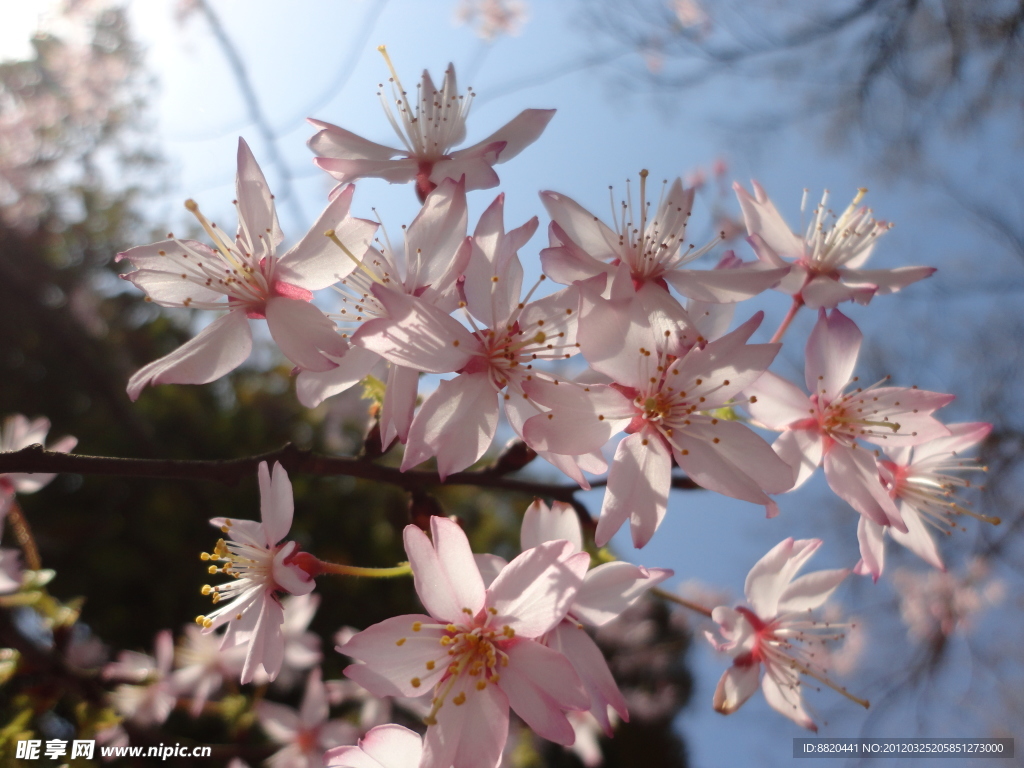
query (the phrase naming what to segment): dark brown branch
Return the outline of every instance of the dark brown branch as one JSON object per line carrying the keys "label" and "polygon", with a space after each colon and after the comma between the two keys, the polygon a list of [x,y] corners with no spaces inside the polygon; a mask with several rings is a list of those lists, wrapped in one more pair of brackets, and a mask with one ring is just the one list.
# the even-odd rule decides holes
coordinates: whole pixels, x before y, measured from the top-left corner
{"label": "dark brown branch", "polygon": [[[246,478],[255,477],[260,462],[279,462],[288,472],[330,476],[346,476],[395,485],[413,492],[444,485],[468,485],[505,490],[573,503],[575,494],[582,489],[574,484],[555,484],[507,477],[500,463],[489,468],[451,474],[443,482],[435,471],[403,471],[357,458],[325,456],[287,444],[280,449],[255,456],[224,460],[188,460],[105,457],[51,452],[36,444],[14,452],[0,453],[0,474],[18,472],[64,473],[191,480],[202,479],[233,485]],[[673,477],[672,488],[689,490],[699,487],[686,477]],[[602,487],[607,481],[601,480],[593,483],[593,487]]]}

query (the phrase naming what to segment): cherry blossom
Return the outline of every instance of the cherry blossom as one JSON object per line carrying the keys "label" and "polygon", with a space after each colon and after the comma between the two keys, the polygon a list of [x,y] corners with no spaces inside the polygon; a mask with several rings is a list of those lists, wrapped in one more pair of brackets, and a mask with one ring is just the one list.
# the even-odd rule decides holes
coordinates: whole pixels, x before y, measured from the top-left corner
{"label": "cherry blossom", "polygon": [[116,662],[109,663],[103,670],[103,678],[126,681],[112,691],[111,701],[117,712],[137,725],[145,727],[161,724],[167,719],[176,702],[176,694],[170,672],[174,656],[173,636],[170,630],[164,630],[157,635],[155,643],[155,658],[139,652],[123,651]]}
{"label": "cherry blossom", "polygon": [[646,545],[666,514],[673,459],[699,486],[765,506],[770,517],[778,512],[776,504],[767,494],[784,492],[792,486],[792,471],[761,438],[743,424],[715,415],[762,374],[778,352],[779,344],[745,344],[763,318],[761,312],[722,339],[686,350],[669,329],[659,336],[639,301],[605,301],[599,298],[584,302],[579,338],[583,354],[594,369],[612,379],[613,385],[574,386],[565,381],[556,385],[534,380],[526,384],[525,392],[552,411],[529,419],[523,431],[530,445],[556,453],[579,454],[600,447],[619,431],[627,431],[627,437],[618,443],[594,540],[603,547],[629,517],[635,547]]}
{"label": "cherry blossom", "polygon": [[949,424],[950,436],[937,438],[915,447],[898,445],[878,460],[879,478],[893,500],[899,503],[900,514],[908,529],[905,534],[891,527],[884,527],[865,517],[860,518],[858,530],[862,559],[855,569],[855,573],[870,574],[876,581],[884,569],[884,532],[888,532],[894,540],[940,570],[946,570],[938,548],[929,528],[948,535],[957,525],[956,519],[962,516],[974,517],[983,521],[998,524],[1000,519],[975,513],[957,494],[958,490],[972,487],[971,479],[959,476],[966,472],[984,470],[975,459],[962,457],[961,453],[981,442],[991,431],[992,425],[984,422]]}
{"label": "cherry blossom", "polygon": [[487,41],[492,41],[501,34],[517,36],[528,17],[528,9],[526,3],[521,0],[462,0],[456,12],[456,18],[460,23],[474,25],[477,36]]}
{"label": "cherry blossom", "polygon": [[800,487],[822,462],[830,488],[859,512],[880,526],[889,525],[906,534],[907,526],[890,495],[879,481],[879,471],[873,455],[858,445],[858,439],[888,447],[918,445],[949,434],[949,430],[931,414],[954,399],[951,395],[901,387],[880,387],[888,378],[866,388],[857,385],[859,377],[853,376],[863,336],[855,324],[838,310],[822,311],[806,345],[805,380],[811,395],[769,371],[745,391],[751,396],[747,408],[756,421],[769,429],[782,432],[772,447],[796,472],[795,488]]}
{"label": "cherry blossom", "polygon": [[[464,181],[444,180],[427,198],[421,210],[406,230],[402,247],[395,250],[388,239],[380,248],[369,248],[357,269],[342,279],[336,288],[341,297],[342,307],[330,317],[341,326],[343,340],[348,350],[343,358],[331,358],[338,364],[335,369],[324,372],[303,371],[298,376],[296,388],[300,402],[310,408],[358,383],[381,358],[374,349],[349,343],[363,325],[377,318],[386,318],[396,309],[385,304],[390,296],[397,303],[414,296],[442,316],[456,308],[458,300],[456,284],[470,258],[471,242],[467,236],[468,219]],[[397,437],[403,442],[407,440],[416,402],[419,368],[401,360],[390,367],[381,415],[381,437],[385,448]]]}
{"label": "cherry blossom", "polygon": [[793,233],[759,184],[753,181],[753,198],[738,182],[734,186],[745,219],[750,241],[760,259],[771,267],[785,267],[789,272],[776,288],[812,308],[833,308],[845,300],[867,305],[873,296],[893,293],[910,284],[932,275],[936,270],[930,267],[908,267],[866,270],[861,268],[871,255],[878,237],[890,229],[891,224],[873,219],[869,208],[857,207],[867,190],[861,189],[838,219],[827,206],[828,191],[814,211],[804,236]]}
{"label": "cherry blossom", "polygon": [[[169,383],[204,384],[222,377],[247,359],[253,346],[248,319],[266,319],[271,334],[283,354],[301,369],[327,371],[338,365],[330,356],[343,357],[348,347],[328,318],[312,302],[312,291],[328,287],[355,269],[355,261],[369,246],[376,224],[348,216],[354,187],[349,186],[336,195],[310,230],[294,247],[280,257],[275,253],[283,238],[267,183],[246,142],[239,140],[236,186],[238,230],[234,240],[202,215],[194,201],[185,202],[213,242],[212,248],[196,241],[173,238],[119,253],[117,260],[128,259],[137,269],[121,276],[147,293],[147,299],[162,306],[229,310],[180,348],[138,370],[129,381],[128,394],[134,401],[147,385]],[[349,259],[323,235],[330,228],[353,256]]]}
{"label": "cherry blossom", "polygon": [[[624,721],[630,721],[625,699],[614,680],[601,651],[582,626],[600,627],[614,620],[647,591],[673,575],[670,569],[643,567],[624,562],[607,562],[588,570],[565,619],[549,632],[544,641],[550,647],[561,652],[570,660],[584,684],[591,701],[590,712],[606,735],[612,736],[611,709]],[[573,552],[582,551],[582,537],[578,517],[571,505],[557,501],[549,508],[543,501],[535,500],[525,512],[521,532],[521,544],[524,550],[563,538],[571,543]],[[583,723],[577,723],[577,733]]]}
{"label": "cherry blossom", "polygon": [[[32,445],[43,445],[50,427],[50,421],[43,417],[31,420],[20,414],[14,414],[5,418],[0,431],[0,453],[17,451]],[[0,538],[2,538],[3,526],[8,508],[17,493],[29,494],[37,491],[49,483],[56,475],[44,473],[0,473]],[[66,436],[49,445],[46,450],[63,453],[69,453],[77,443],[77,438]]]}
{"label": "cherry blossom", "polygon": [[753,695],[760,683],[767,702],[774,709],[803,727],[816,731],[817,727],[804,708],[802,675],[824,684],[865,707],[869,704],[853,696],[830,679],[820,662],[825,642],[842,638],[844,625],[812,619],[808,613],[822,606],[850,571],[844,569],[819,571],[796,577],[797,573],[822,544],[821,540],[796,540],[788,538],[777,545],[756,563],[747,576],[744,589],[748,605],[733,608],[718,606],[711,613],[721,640],[711,631],[704,634],[715,649],[732,657],[733,665],[722,675],[714,695],[714,708],[723,714],[732,714]]}
{"label": "cherry blossom", "polygon": [[[523,392],[525,380],[548,375],[534,367],[538,362],[562,360],[577,354],[576,331],[579,308],[579,289],[573,286],[531,303],[532,290],[520,301],[523,271],[516,253],[536,231],[537,218],[506,234],[503,222],[503,196],[499,196],[482,215],[473,238],[473,251],[461,286],[471,331],[424,298],[380,290],[375,293],[388,309],[388,316],[364,323],[353,340],[396,364],[436,373],[457,372],[458,377],[444,381],[425,401],[411,424],[402,465],[404,471],[435,455],[440,478],[469,467],[482,456],[492,442],[497,427],[500,401],[512,428],[521,436],[524,421],[541,411]],[[541,453],[583,486],[589,487],[575,460]],[[595,473],[605,471],[605,463],[598,455],[582,458],[584,468]],[[484,327],[477,327],[474,316]]]}
{"label": "cherry blossom", "polygon": [[176,653],[177,668],[172,674],[174,688],[179,695],[191,698],[189,710],[192,717],[199,717],[211,695],[217,692],[225,679],[240,675],[244,661],[246,648],[242,645],[224,646],[222,635],[205,633],[198,625],[189,625],[184,628],[184,636],[181,640]]}
{"label": "cherry blossom", "polygon": [[274,742],[284,746],[266,761],[271,768],[319,768],[324,765],[324,752],[339,745],[352,742],[357,736],[355,726],[342,720],[329,720],[329,704],[320,668],[316,667],[310,672],[302,701],[298,712],[284,705],[264,700],[256,705],[257,716],[261,727]]}
{"label": "cherry blossom", "polygon": [[569,659],[541,643],[541,638],[564,618],[579,590],[590,559],[586,553],[575,553],[568,541],[555,541],[527,550],[500,571],[487,588],[463,532],[453,520],[431,517],[432,542],[417,526],[406,526],[404,537],[416,590],[429,615],[407,615],[390,618],[355,635],[337,650],[358,661],[344,672],[376,695],[413,696],[434,689],[421,768],[493,768],[497,763],[508,735],[508,711],[510,707],[540,736],[565,745],[573,744],[574,733],[564,711],[587,709],[591,704]]}
{"label": "cherry blossom", "polygon": [[978,614],[1002,601],[1007,593],[1005,581],[991,576],[989,563],[980,558],[973,558],[960,573],[938,572],[917,572],[904,568],[898,569],[892,578],[900,599],[900,613],[910,636],[920,641],[935,644],[943,642],[958,630],[967,632]]}
{"label": "cherry blossom", "polygon": [[299,552],[295,541],[282,542],[291,526],[294,508],[291,483],[283,467],[275,462],[272,476],[265,461],[259,464],[259,481],[261,496],[261,522],[215,518],[210,522],[228,536],[229,542],[219,539],[212,554],[203,552],[202,559],[222,562],[223,566],[210,565],[210,574],[223,573],[235,580],[216,586],[203,586],[203,593],[211,596],[214,603],[229,601],[209,615],[197,617],[196,623],[209,633],[226,624],[225,646],[245,641],[248,647],[241,675],[241,683],[250,683],[261,663],[270,681],[277,677],[284,660],[285,648],[283,631],[284,609],[278,593],[306,595],[315,587],[314,579],[294,561]]}
{"label": "cherry blossom", "polygon": [[390,83],[398,117],[392,111],[384,94],[379,92],[388,119],[402,143],[402,148],[392,148],[369,141],[335,125],[317,120],[309,120],[319,131],[307,142],[317,157],[315,163],[343,184],[364,177],[378,177],[393,183],[405,183],[415,180],[417,193],[422,201],[430,191],[447,178],[456,180],[464,176],[468,190],[493,188],[498,185],[499,179],[492,166],[512,158],[538,139],[556,110],[527,109],[481,142],[452,152],[466,137],[466,122],[474,95],[471,89],[465,96],[459,95],[454,66],[449,64],[439,91],[428,73],[424,71],[413,98],[406,92],[384,48],[377,49],[384,55],[391,73]]}
{"label": "cherry blossom", "polygon": [[396,724],[386,724],[371,728],[356,746],[343,746],[330,749],[324,756],[324,764],[329,768],[419,768],[423,750],[422,738],[416,733]]}
{"label": "cherry blossom", "polygon": [[640,204],[634,208],[632,197],[622,203],[620,216],[613,215],[614,231],[570,198],[555,192],[541,192],[541,198],[552,219],[550,230],[551,246],[540,253],[545,272],[557,282],[569,284],[599,274],[607,274],[622,283],[629,282],[649,312],[660,310],[685,323],[686,316],[681,307],[668,293],[669,284],[687,298],[710,303],[731,303],[754,296],[775,284],[785,275],[786,269],[766,267],[762,262],[740,263],[727,270],[691,270],[684,267],[709,252],[721,240],[717,238],[700,247],[684,247],[695,192],[693,188],[684,190],[680,179],[675,179],[667,193],[663,190],[656,212],[651,217],[646,194],[647,170],[640,172]]}

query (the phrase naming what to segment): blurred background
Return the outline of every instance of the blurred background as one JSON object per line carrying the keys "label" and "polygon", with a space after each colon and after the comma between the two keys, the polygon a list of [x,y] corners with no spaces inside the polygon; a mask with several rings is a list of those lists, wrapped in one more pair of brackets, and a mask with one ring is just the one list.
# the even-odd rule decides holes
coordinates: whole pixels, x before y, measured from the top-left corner
{"label": "blurred background", "polygon": [[[211,316],[159,310],[117,277],[116,252],[192,228],[182,200],[192,197],[213,220],[231,220],[236,140],[247,139],[274,190],[287,245],[302,235],[320,212],[333,181],[312,165],[307,117],[320,118],[387,145],[394,141],[376,92],[389,73],[376,47],[384,42],[408,89],[424,67],[439,78],[449,61],[475,94],[468,141],[484,137],[525,108],[558,108],[542,138],[499,171],[509,227],[544,213],[536,192],[555,189],[601,216],[639,170],[700,186],[690,236],[699,245],[720,231],[744,234],[730,184],[756,178],[795,227],[805,187],[813,204],[826,188],[839,209],[863,186],[877,218],[896,222],[871,257],[874,266],[936,265],[935,277],[848,313],[866,333],[859,374],[958,394],[943,420],[994,422],[980,454],[989,471],[974,507],[1004,520],[997,528],[970,520],[942,545],[949,572],[941,573],[894,547],[883,580],[848,579],[838,597],[858,625],[835,671],[851,690],[873,702],[867,713],[828,691],[810,697],[825,736],[1016,736],[1024,713],[1021,625],[1024,347],[1024,3],[996,0],[514,0],[130,0],[0,0],[0,415],[47,416],[54,436],[77,435],[83,454],[224,459],[272,450],[287,441],[333,453],[357,454],[369,425],[369,403],[356,390],[308,412],[296,403],[288,366],[267,342],[241,370],[211,386],[151,388],[133,405],[123,391],[132,371],[176,347]],[[0,630],[1,647],[17,635],[65,652],[87,631],[116,652],[151,649],[155,634],[206,610],[198,552],[212,546],[208,517],[253,517],[258,504],[255,481],[230,489],[211,484],[65,476],[21,502],[46,566],[57,571],[48,593],[75,609],[77,621],[32,632],[10,611]],[[635,714],[630,729],[602,747],[606,766],[789,765],[796,728],[757,697],[728,719],[711,710],[711,696],[725,662],[706,644],[696,618],[649,600],[602,638]],[[668,587],[713,604],[741,600],[745,573],[764,552],[786,536],[825,538],[813,568],[847,567],[857,560],[856,517],[820,479],[780,501],[782,516],[767,522],[756,507],[701,491],[676,492],[659,535],[638,554],[623,537],[612,543],[625,559],[676,570]],[[385,566],[402,559],[400,534],[410,503],[402,491],[341,478],[295,477],[297,538],[324,559]],[[46,735],[103,723],[97,690],[69,691],[44,664],[0,688],[0,741],[26,729]],[[410,584],[336,581],[317,586],[323,600],[311,628],[323,636],[325,677],[339,678],[342,664],[329,637],[343,625],[362,627],[416,605]],[[463,518],[478,551],[516,552],[519,516],[530,500],[461,488],[438,491],[440,508]],[[353,213],[371,219],[375,208],[393,236],[419,209],[411,189],[371,179],[358,183]],[[250,719],[189,718],[177,711],[166,728],[202,743],[218,743],[257,729]],[[773,371],[800,381],[812,312],[799,315]],[[510,757],[516,765],[579,765],[582,758],[534,741]],[[771,293],[741,306],[738,318],[765,308],[764,340],[788,309],[788,298]],[[520,252],[529,284],[538,273],[543,230]],[[471,223],[497,193],[470,193]],[[525,471],[548,480],[558,476],[539,462]],[[595,515],[601,492],[580,495]],[[749,260],[751,249],[738,236],[730,245]],[[133,744],[163,735],[132,732]],[[271,750],[244,753],[254,764]]]}

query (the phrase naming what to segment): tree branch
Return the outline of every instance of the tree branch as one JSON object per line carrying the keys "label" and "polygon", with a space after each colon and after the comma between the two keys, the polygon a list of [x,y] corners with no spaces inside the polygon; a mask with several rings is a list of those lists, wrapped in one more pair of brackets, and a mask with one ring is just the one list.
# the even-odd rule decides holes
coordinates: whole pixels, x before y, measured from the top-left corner
{"label": "tree branch", "polygon": [[[410,491],[421,491],[430,487],[464,485],[499,489],[575,503],[574,495],[582,489],[576,484],[557,484],[506,477],[507,470],[498,463],[485,469],[455,473],[442,480],[435,471],[401,471],[397,468],[384,466],[359,458],[329,456],[298,448],[289,443],[277,450],[249,457],[223,460],[190,460],[105,457],[53,452],[37,444],[12,452],[0,453],[0,473],[59,473],[194,480],[201,479],[234,485],[244,478],[255,477],[260,462],[279,462],[288,472],[330,476],[347,476],[395,485]],[[672,488],[691,490],[698,487],[690,478],[673,476]],[[607,480],[593,482],[592,487],[603,487]]]}

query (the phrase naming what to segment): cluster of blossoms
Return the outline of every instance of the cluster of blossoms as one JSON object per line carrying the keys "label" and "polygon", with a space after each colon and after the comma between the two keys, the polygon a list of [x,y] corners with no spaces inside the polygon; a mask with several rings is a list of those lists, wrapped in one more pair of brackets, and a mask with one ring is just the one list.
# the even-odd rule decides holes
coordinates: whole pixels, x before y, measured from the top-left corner
{"label": "cluster of blossoms", "polygon": [[[778,496],[803,485],[822,464],[829,486],[859,514],[860,563],[796,577],[821,541],[784,539],[755,564],[746,581],[746,605],[705,609],[718,626],[707,638],[732,660],[713,697],[716,710],[733,713],[761,686],[769,705],[802,726],[817,729],[801,697],[806,677],[865,704],[829,678],[817,646],[840,639],[845,625],[813,616],[850,573],[882,576],[886,534],[939,569],[944,566],[928,527],[946,531],[971,510],[957,495],[974,463],[958,455],[986,437],[990,424],[943,424],[934,416],[953,396],[880,382],[862,387],[854,374],[863,334],[837,306],[848,301],[863,305],[932,274],[931,267],[862,268],[888,226],[859,204],[864,190],[836,217],[822,198],[804,235],[793,233],[761,187],[736,187],[753,259],[725,251],[713,269],[692,268],[721,242],[687,243],[695,189],[665,182],[656,205],[649,203],[646,170],[607,224],[561,192],[540,192],[550,218],[540,280],[526,290],[519,254],[540,227],[537,217],[506,230],[503,194],[492,200],[470,233],[467,192],[498,186],[496,167],[540,137],[554,110],[527,110],[486,139],[460,150],[473,93],[459,95],[451,66],[439,88],[425,72],[413,95],[406,93],[386,54],[395,109],[384,106],[403,147],[386,147],[319,120],[310,143],[318,165],[339,182],[313,229],[281,256],[282,236],[268,184],[244,141],[238,146],[237,233],[230,237],[187,202],[212,244],[174,238],[121,253],[136,269],[123,275],[160,306],[227,310],[181,348],[137,371],[127,386],[133,400],[150,384],[213,382],[242,363],[253,348],[249,320],[265,320],[280,351],[294,364],[298,399],[310,408],[388,366],[379,419],[384,450],[403,443],[403,472],[434,459],[440,482],[480,461],[494,440],[502,413],[518,439],[585,489],[590,475],[607,472],[606,489],[593,540],[603,548],[628,518],[635,547],[647,545],[666,515],[675,465],[696,485],[780,513]],[[574,720],[585,711],[610,735],[614,717],[629,720],[625,700],[586,629],[611,621],[671,572],[609,561],[592,569],[574,509],[537,502],[524,515],[521,554],[510,562],[473,552],[458,523],[432,516],[428,532],[410,524],[403,536],[423,614],[393,617],[346,638],[337,650],[354,661],[345,674],[376,697],[423,698],[425,739],[393,724],[372,729],[361,743],[328,752],[328,765],[397,768],[493,768],[502,758],[512,709],[540,736],[568,746],[575,740]],[[190,685],[197,707],[228,671],[223,653],[233,654],[241,682],[275,679],[287,661],[285,596],[308,597],[321,574],[355,572],[317,559],[287,539],[293,513],[291,486],[282,467],[259,469],[262,522],[213,519],[225,536],[202,558],[231,581],[202,588],[217,606],[189,636],[197,661],[171,674],[166,649],[149,673],[167,681],[166,697]],[[366,177],[413,184],[423,207],[397,244],[376,239],[377,223],[352,216],[356,180]],[[313,671],[299,715],[270,707],[268,732],[280,741],[325,746],[326,698],[318,670]],[[804,305],[819,312],[806,346],[805,390],[769,371],[792,319]],[[739,303],[773,289],[793,297],[792,309],[769,342],[751,342],[764,317],[756,311],[728,330]],[[446,377],[417,407],[419,377],[425,372]],[[328,310],[313,303],[314,292],[334,286],[339,302]],[[165,712],[159,689],[135,711]],[[779,433],[772,445],[755,428]],[[542,296],[545,278],[561,286]],[[622,433],[609,459],[605,446]]]}

